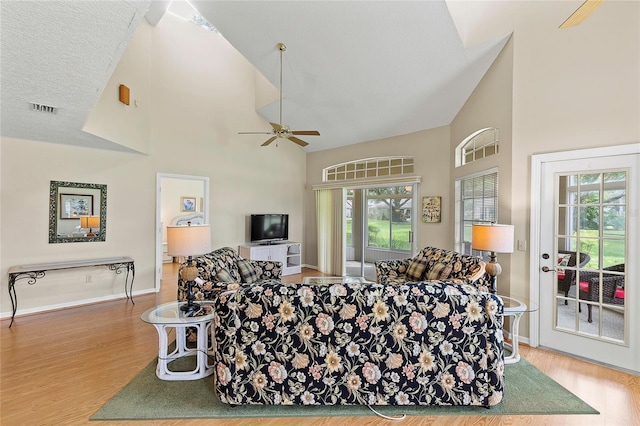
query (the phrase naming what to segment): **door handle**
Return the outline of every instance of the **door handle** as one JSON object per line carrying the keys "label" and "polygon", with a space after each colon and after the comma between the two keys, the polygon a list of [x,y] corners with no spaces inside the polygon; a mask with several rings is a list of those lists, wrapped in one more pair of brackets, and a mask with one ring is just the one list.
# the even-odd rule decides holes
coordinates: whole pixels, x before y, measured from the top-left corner
{"label": "door handle", "polygon": [[549,268],[548,266],[544,266],[541,268],[543,272],[551,272],[556,271],[555,268]]}

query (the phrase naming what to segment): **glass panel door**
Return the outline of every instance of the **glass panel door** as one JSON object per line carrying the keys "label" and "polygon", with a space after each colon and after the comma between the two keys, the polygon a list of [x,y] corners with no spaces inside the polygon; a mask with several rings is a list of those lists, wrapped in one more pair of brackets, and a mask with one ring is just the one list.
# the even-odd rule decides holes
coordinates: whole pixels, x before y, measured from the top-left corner
{"label": "glass panel door", "polygon": [[625,272],[626,254],[627,170],[617,170],[608,172],[557,174],[557,245],[556,258],[558,262],[557,270],[556,329],[587,335],[592,338],[609,339],[623,343],[625,339],[625,284],[628,280]]}
{"label": "glass panel door", "polygon": [[640,294],[637,285],[639,251],[640,217],[640,154],[630,153],[571,159],[549,157],[540,166],[539,243],[535,254],[537,273],[539,293],[539,344],[545,347],[621,368],[640,372],[640,334],[638,330],[640,322]]}

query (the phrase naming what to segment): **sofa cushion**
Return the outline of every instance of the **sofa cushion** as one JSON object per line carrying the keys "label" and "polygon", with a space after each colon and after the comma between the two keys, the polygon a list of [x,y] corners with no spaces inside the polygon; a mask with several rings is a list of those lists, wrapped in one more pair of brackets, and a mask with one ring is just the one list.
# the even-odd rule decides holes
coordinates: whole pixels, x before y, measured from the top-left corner
{"label": "sofa cushion", "polygon": [[406,279],[410,281],[419,281],[421,280],[427,265],[427,260],[421,253],[419,255],[412,259],[411,263],[410,263],[406,273]]}
{"label": "sofa cushion", "polygon": [[250,260],[242,259],[238,259],[236,263],[237,263],[238,268],[242,277],[242,281],[246,283],[254,283],[258,278],[258,273],[252,262]]}
{"label": "sofa cushion", "polygon": [[229,271],[225,268],[221,268],[216,274],[214,278],[215,278],[215,280],[219,282],[223,282],[227,283],[234,282],[234,280]]}
{"label": "sofa cushion", "polygon": [[448,264],[441,263],[437,263],[432,266],[430,270],[426,272],[424,279],[427,280],[443,280],[448,279],[450,275],[452,270],[452,265]]}

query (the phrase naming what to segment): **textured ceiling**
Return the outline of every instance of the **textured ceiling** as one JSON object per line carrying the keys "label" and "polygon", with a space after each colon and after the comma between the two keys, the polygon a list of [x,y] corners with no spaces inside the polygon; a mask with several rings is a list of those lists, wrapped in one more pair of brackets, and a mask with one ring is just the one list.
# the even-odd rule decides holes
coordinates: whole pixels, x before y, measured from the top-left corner
{"label": "textured ceiling", "polygon": [[[484,43],[464,48],[444,1],[295,1],[195,1],[194,5],[249,61],[277,87],[279,78],[279,52],[275,45],[282,41],[289,47],[284,56],[284,97],[283,122],[295,130],[320,130],[321,136],[303,136],[311,144],[304,150],[310,152],[417,131],[449,124],[505,44],[509,34],[501,34]],[[1,1],[1,131],[3,136],[108,149],[128,149],[81,131],[84,124],[141,20],[151,5],[148,1]],[[279,122],[278,102],[258,110],[268,121]],[[30,111],[29,101],[59,107],[56,115]],[[164,1],[151,4],[152,23],[162,18],[162,10],[169,2]],[[237,131],[269,131],[269,124],[263,128],[242,128]],[[253,138],[260,144],[264,138],[260,135],[237,135],[242,138]]]}
{"label": "textured ceiling", "polygon": [[[1,87],[1,128],[2,136],[115,150],[127,149],[122,146],[81,131],[83,126],[145,13],[150,2],[76,1],[1,1],[1,63],[0,67]],[[30,102],[44,104],[58,108],[56,115],[30,110]]]}

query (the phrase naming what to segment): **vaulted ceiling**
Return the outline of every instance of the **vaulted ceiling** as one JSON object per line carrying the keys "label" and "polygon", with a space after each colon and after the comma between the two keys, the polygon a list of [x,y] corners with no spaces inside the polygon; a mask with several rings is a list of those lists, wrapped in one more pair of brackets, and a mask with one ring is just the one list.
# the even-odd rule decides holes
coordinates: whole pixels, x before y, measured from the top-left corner
{"label": "vaulted ceiling", "polygon": [[[464,46],[444,1],[195,1],[194,5],[207,20],[275,86],[279,86],[280,58],[277,43],[285,43],[283,79],[283,123],[294,129],[320,131],[321,136],[304,136],[310,144],[305,150],[311,152],[428,129],[449,124],[497,56],[509,37],[508,33],[499,34],[478,45]],[[83,125],[145,13],[151,22],[161,19],[168,2],[41,1],[37,2],[1,1],[1,22],[2,136],[119,150],[119,145],[82,132]],[[279,122],[279,103],[256,107],[268,121]],[[29,102],[59,107],[56,117],[32,109]],[[271,127],[265,122],[265,129],[244,128],[237,131],[268,131]],[[239,135],[262,142],[262,135]]]}

